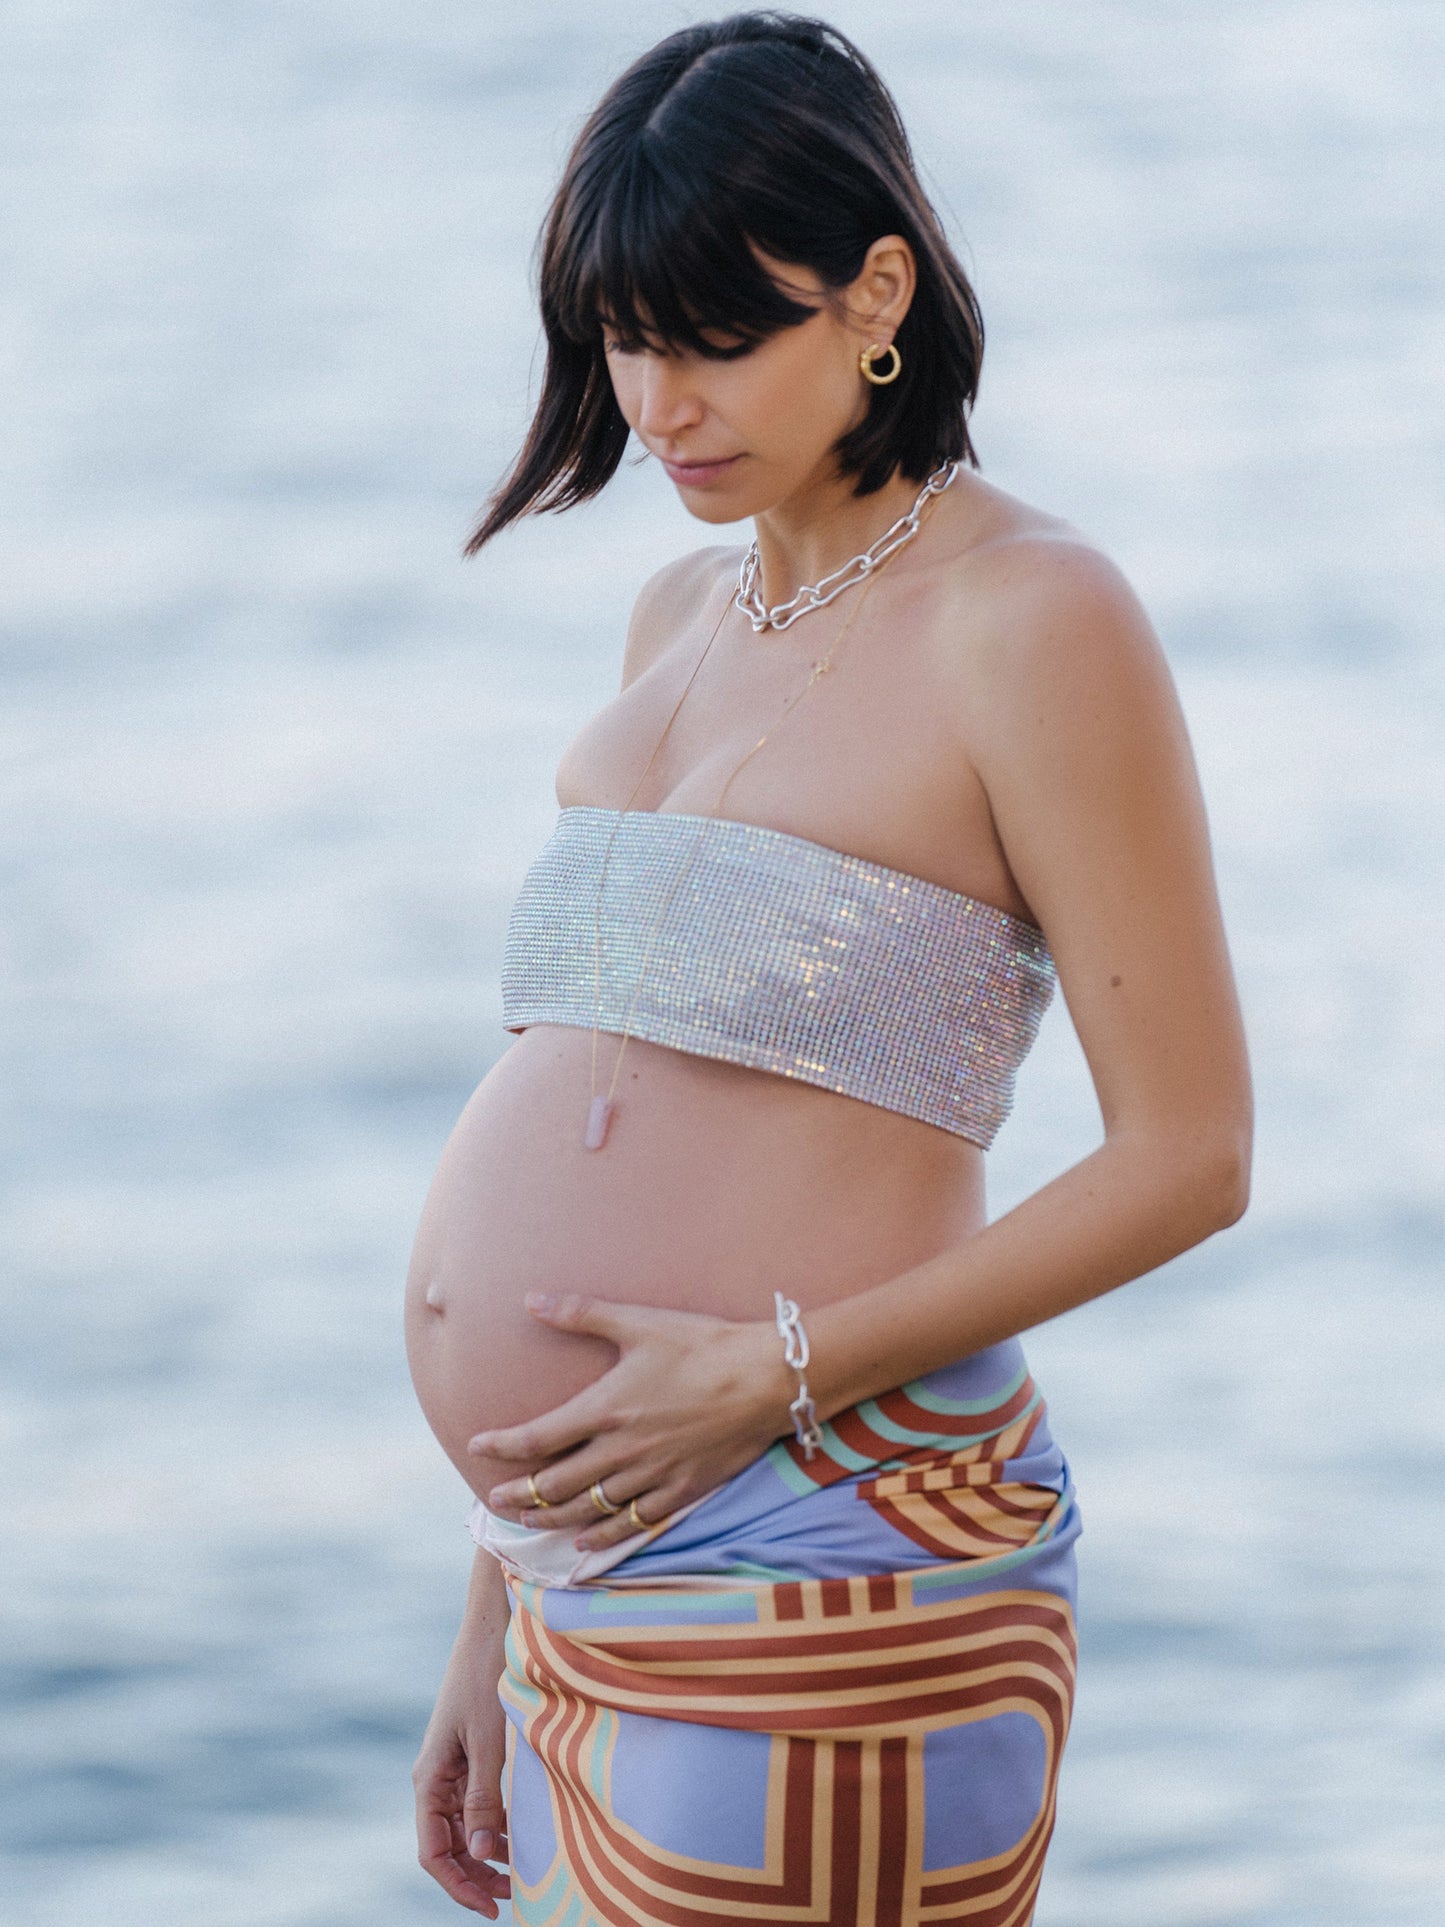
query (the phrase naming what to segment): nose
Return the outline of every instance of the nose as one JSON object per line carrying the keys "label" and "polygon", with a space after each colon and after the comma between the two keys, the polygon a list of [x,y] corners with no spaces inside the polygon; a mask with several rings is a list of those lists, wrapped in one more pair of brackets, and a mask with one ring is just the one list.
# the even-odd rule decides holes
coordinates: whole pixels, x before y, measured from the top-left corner
{"label": "nose", "polygon": [[641,356],[639,408],[636,425],[639,432],[645,439],[665,442],[698,422],[702,415],[702,403],[691,381],[684,357],[646,353]]}

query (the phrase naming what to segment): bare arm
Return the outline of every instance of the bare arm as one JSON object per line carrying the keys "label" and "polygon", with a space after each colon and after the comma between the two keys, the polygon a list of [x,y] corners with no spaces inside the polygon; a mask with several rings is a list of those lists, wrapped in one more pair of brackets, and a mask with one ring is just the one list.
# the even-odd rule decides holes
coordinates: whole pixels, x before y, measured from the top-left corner
{"label": "bare arm", "polygon": [[1104,559],[1075,545],[1031,542],[1017,561],[1018,582],[1003,585],[999,643],[984,656],[969,724],[970,744],[1012,872],[1046,934],[1098,1097],[1105,1133],[1099,1148],[969,1240],[896,1279],[810,1314],[815,1363],[809,1382],[826,1414],[1060,1314],[1147,1271],[1237,1219],[1246,1205],[1251,1136],[1251,1093],[1244,1037],[1218,906],[1203,805],[1183,719],[1161,649],[1133,594]]}
{"label": "bare arm", "polygon": [[478,1549],[460,1629],[413,1772],[419,1863],[460,1906],[495,1920],[509,1891],[508,1877],[487,1862],[507,1860],[506,1822],[501,1787],[505,1748],[504,1716],[497,1696],[509,1611],[502,1573],[494,1557]]}

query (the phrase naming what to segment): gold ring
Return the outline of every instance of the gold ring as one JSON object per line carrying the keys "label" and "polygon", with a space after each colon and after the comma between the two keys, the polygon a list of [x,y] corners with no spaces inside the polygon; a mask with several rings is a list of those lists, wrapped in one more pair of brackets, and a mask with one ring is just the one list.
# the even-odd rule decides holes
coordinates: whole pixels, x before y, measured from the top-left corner
{"label": "gold ring", "polygon": [[528,1474],[526,1480],[533,1505],[539,1509],[549,1509],[552,1503],[544,1498],[539,1492],[537,1488],[534,1474]]}
{"label": "gold ring", "polygon": [[600,1480],[593,1483],[589,1489],[591,1499],[598,1512],[606,1516],[614,1516],[622,1512],[624,1508],[612,1502],[607,1496]]}
{"label": "gold ring", "polygon": [[636,1497],[629,1501],[627,1509],[631,1520],[637,1531],[645,1531],[649,1529],[647,1522],[642,1519],[638,1511]]}

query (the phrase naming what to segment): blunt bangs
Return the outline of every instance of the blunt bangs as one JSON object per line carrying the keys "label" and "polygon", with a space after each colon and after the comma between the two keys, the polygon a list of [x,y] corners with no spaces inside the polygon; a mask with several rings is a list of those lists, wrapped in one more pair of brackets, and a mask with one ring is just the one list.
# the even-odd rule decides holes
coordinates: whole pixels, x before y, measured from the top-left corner
{"label": "blunt bangs", "polygon": [[[680,350],[729,359],[808,319],[856,278],[871,244],[886,233],[902,235],[914,253],[918,277],[913,301],[895,336],[903,368],[896,382],[869,390],[865,415],[836,445],[837,462],[860,496],[879,490],[897,473],[920,483],[940,462],[959,458],[978,466],[966,420],[977,392],[985,335],[977,299],[920,184],[895,103],[875,69],[848,39],[826,22],[779,12],[754,12],[684,29],[661,41],[615,81],[578,135],[543,229],[538,289],[548,355],[541,393],[525,444],[466,546],[468,555],[521,515],[569,508],[601,492],[623,458],[630,433],[614,395],[604,349],[604,325],[624,349]],[[777,262],[809,270],[824,291],[788,290],[770,269]]]}
{"label": "blunt bangs", "polygon": [[725,186],[689,181],[655,150],[656,136],[639,144],[628,165],[606,184],[585,241],[579,236],[577,269],[564,279],[566,294],[555,319],[569,340],[582,347],[597,341],[603,325],[625,349],[681,348],[713,359],[739,356],[776,333],[810,319],[817,306],[790,297],[767,270],[729,203]]}

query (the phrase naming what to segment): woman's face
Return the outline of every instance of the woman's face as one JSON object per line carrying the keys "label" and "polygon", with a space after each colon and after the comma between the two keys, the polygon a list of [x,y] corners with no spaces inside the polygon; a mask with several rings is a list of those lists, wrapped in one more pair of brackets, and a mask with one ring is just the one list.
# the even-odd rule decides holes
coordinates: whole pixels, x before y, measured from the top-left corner
{"label": "woman's face", "polygon": [[618,404],[632,431],[662,464],[690,512],[704,522],[722,524],[757,515],[836,475],[833,445],[863,418],[871,392],[858,367],[862,348],[891,341],[913,293],[913,262],[905,242],[888,236],[873,245],[858,280],[831,302],[819,277],[805,268],[768,263],[790,296],[816,305],[810,319],[782,331],[739,357],[722,361],[681,349],[622,349],[603,328],[607,362]]}

